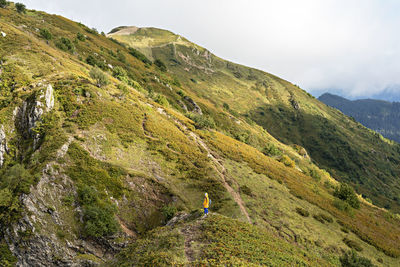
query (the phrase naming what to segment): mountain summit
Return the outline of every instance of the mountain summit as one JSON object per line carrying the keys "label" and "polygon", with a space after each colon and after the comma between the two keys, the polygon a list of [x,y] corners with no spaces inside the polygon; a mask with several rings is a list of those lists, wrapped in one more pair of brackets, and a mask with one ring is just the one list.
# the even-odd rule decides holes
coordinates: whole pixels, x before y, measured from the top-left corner
{"label": "mountain summit", "polygon": [[[352,262],[360,262],[365,265],[398,266],[400,253],[399,184],[400,147],[318,100],[300,88],[271,74],[226,61],[180,36],[167,31],[153,28],[119,27],[106,36],[82,24],[64,18],[6,3],[0,11],[0,71],[0,266],[168,266],[227,265],[256,266],[262,265],[347,266]],[[209,216],[203,216],[202,204],[205,192],[211,197]]]}

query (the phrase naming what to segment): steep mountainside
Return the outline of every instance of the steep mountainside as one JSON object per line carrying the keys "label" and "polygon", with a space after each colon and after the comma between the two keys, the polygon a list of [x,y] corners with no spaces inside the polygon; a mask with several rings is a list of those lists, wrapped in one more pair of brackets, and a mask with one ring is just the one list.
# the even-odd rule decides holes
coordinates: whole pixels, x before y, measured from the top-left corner
{"label": "steep mountainside", "polygon": [[319,100],[332,107],[338,109],[345,114],[352,117],[365,126],[381,134],[385,137],[400,143],[400,103],[396,102],[392,102],[370,99],[359,100],[351,101],[336,95],[325,93],[318,98]]}
{"label": "steep mountainside", "polygon": [[[275,124],[292,119],[284,109],[302,110],[303,106],[317,114],[323,110],[327,120],[339,118],[356,127],[356,133],[363,133],[365,138],[376,138],[363,127],[317,101],[298,88],[274,76],[223,61],[205,50],[167,32],[155,29],[119,28],[115,32],[123,31],[123,37],[135,33],[142,41],[141,52],[109,39],[95,30],[62,17],[31,10],[17,12],[13,3],[0,10],[0,266],[118,266],[231,265],[254,266],[261,265],[344,266],[354,260],[381,266],[398,266],[400,253],[400,215],[376,206],[355,194],[352,188],[333,179],[330,174],[317,166],[304,148],[294,142],[289,145],[282,143],[253,121],[253,111],[259,106],[267,104],[265,94],[270,93],[270,105],[282,103],[281,120],[273,120]],[[398,158],[397,145],[375,139],[375,157],[392,158],[377,170],[385,168],[395,176],[391,160]],[[204,191],[212,198],[211,215],[203,218],[201,209]],[[165,48],[172,55],[180,55],[174,61],[164,57]],[[375,202],[388,201],[383,193],[377,195]],[[381,183],[385,186],[393,181],[393,193],[397,184],[391,179]],[[297,132],[282,124],[282,130]],[[352,144],[345,135],[339,139]],[[259,83],[260,77],[265,78],[265,85]],[[287,138],[270,131],[280,139]]]}
{"label": "steep mountainside", "polygon": [[[121,30],[116,29],[108,36],[141,51],[149,57],[160,60],[166,64],[169,71],[178,77],[182,84],[190,88],[191,92],[199,99],[199,105],[207,101],[217,108],[223,109],[233,115],[256,123],[261,126],[277,139],[288,145],[299,145],[305,148],[315,162],[321,167],[329,171],[336,179],[351,183],[361,195],[371,199],[375,204],[391,208],[395,211],[400,211],[400,146],[385,139],[380,135],[369,130],[338,111],[325,105],[298,87],[273,75],[254,69],[235,64],[221,59],[213,55],[207,50],[189,42],[185,38],[167,31],[153,28],[136,28],[128,34],[130,28],[126,27]],[[227,134],[246,143],[251,144],[250,136],[247,132],[240,135],[232,131]]]}

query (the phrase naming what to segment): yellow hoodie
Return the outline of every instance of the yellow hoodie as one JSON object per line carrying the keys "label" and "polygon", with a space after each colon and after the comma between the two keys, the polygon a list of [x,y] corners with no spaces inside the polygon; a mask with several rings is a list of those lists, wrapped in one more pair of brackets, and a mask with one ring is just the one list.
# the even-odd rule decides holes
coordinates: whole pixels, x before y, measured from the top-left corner
{"label": "yellow hoodie", "polygon": [[209,200],[208,195],[206,192],[203,204],[204,208],[208,208],[209,206]]}

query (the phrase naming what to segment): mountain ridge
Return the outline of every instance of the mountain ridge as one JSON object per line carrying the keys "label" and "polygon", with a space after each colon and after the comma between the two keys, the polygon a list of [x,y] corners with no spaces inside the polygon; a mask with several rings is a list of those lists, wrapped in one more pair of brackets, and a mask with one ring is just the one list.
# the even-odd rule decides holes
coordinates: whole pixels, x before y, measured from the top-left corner
{"label": "mountain ridge", "polygon": [[397,142],[400,142],[400,126],[398,122],[400,118],[398,115],[400,104],[399,102],[391,102],[382,100],[368,99],[353,100],[351,101],[335,95],[329,94],[323,94],[318,99],[330,106],[331,106],[340,110],[345,114],[354,118],[362,124],[371,129],[381,134],[387,138],[391,139]]}

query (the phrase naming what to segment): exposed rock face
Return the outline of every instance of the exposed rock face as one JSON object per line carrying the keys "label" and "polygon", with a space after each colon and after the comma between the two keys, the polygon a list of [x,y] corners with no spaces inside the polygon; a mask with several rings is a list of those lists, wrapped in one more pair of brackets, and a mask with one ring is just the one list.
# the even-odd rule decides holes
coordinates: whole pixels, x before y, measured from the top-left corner
{"label": "exposed rock face", "polygon": [[45,89],[41,89],[38,94],[34,95],[30,98],[23,102],[23,106],[18,109],[16,116],[16,125],[19,130],[25,138],[33,138],[35,148],[38,143],[40,139],[40,136],[37,132],[33,131],[34,128],[41,119],[43,114],[52,110],[54,106],[54,95],[52,86],[49,84]]}
{"label": "exposed rock face", "polygon": [[1,125],[0,128],[0,166],[1,168],[4,162],[4,156],[7,152],[8,149],[6,141],[6,137],[3,125]]}
{"label": "exposed rock face", "polygon": [[51,85],[49,84],[46,89],[45,95],[46,109],[47,112],[51,110],[54,106],[54,96],[53,91],[54,91]]}
{"label": "exposed rock face", "polygon": [[188,102],[193,109],[192,111],[201,115],[203,114],[201,109],[193,99],[187,96],[186,97],[185,95],[184,100]]}

